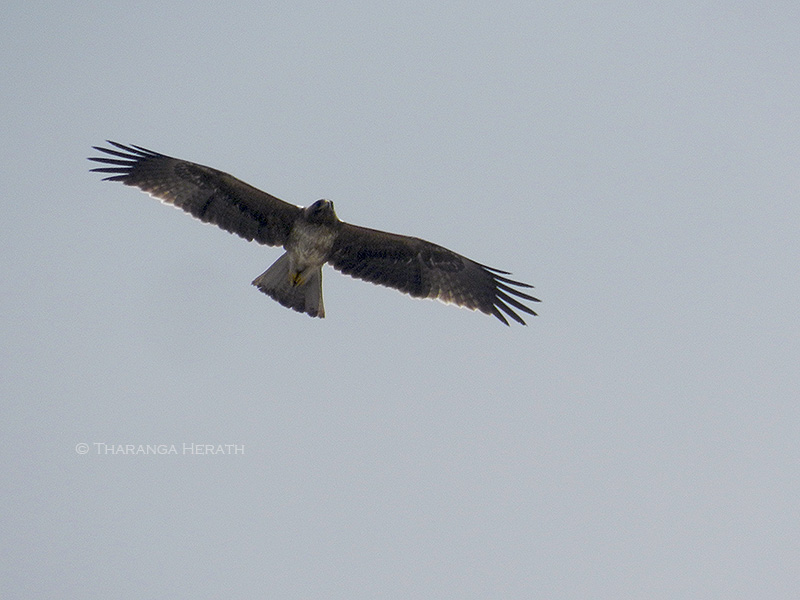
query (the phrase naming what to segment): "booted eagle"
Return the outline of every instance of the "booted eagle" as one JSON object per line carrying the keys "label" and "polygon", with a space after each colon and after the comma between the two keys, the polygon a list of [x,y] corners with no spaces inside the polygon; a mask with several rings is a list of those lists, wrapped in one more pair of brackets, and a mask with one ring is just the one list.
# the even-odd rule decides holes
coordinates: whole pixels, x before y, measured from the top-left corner
{"label": "booted eagle", "polygon": [[493,315],[508,326],[507,316],[524,325],[524,321],[514,309],[533,316],[537,314],[519,300],[540,301],[518,289],[532,286],[506,278],[509,273],[477,263],[445,248],[424,240],[351,225],[338,219],[331,201],[322,199],[305,208],[284,202],[219,170],[160,154],[138,146],[128,146],[108,141],[115,148],[93,147],[106,155],[88,159],[108,165],[91,171],[113,174],[104,179],[136,187],[165,202],[182,209],[202,221],[214,224],[247,240],[271,246],[283,246],[286,251],[270,268],[251,283],[284,306],[314,317],[324,317],[321,267],[325,263],[349,276],[397,289],[414,297],[436,299]]}

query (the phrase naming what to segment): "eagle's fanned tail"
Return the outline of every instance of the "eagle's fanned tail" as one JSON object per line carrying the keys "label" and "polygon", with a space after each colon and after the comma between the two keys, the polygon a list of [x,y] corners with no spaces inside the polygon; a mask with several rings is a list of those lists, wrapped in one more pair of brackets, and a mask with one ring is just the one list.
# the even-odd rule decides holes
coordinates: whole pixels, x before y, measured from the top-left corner
{"label": "eagle's fanned tail", "polygon": [[271,267],[252,282],[258,289],[286,307],[313,317],[324,318],[325,314],[322,291],[322,276],[321,267],[316,268],[303,282],[297,285],[290,274],[290,258],[288,253],[284,253]]}

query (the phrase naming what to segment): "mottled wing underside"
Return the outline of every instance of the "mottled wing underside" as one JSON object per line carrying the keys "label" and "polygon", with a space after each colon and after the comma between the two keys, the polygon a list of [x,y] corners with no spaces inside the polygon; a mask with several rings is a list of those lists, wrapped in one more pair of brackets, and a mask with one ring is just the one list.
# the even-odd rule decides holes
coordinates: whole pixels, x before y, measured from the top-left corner
{"label": "mottled wing underside", "polygon": [[508,326],[506,315],[524,325],[524,321],[514,309],[532,315],[537,314],[519,300],[540,301],[516,288],[531,288],[532,286],[506,278],[507,272],[482,265],[436,244],[419,239],[342,223],[339,234],[327,261],[336,269],[353,277],[397,289],[414,297],[436,299],[493,315]]}
{"label": "mottled wing underside", "polygon": [[247,239],[271,246],[284,244],[295,221],[301,213],[301,208],[278,199],[219,170],[164,155],[136,146],[128,146],[108,141],[115,149],[99,147],[93,148],[111,157],[93,157],[89,160],[112,166],[91,169],[95,171],[110,174],[105,180],[119,181],[127,185],[136,187],[165,202],[180,208],[205,222],[211,223]]}

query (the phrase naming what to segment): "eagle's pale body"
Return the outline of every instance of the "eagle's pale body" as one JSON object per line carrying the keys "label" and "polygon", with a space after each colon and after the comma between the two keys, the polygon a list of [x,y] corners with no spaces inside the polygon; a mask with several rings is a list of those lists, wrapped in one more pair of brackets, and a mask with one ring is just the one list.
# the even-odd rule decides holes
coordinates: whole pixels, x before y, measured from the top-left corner
{"label": "eagle's pale body", "polygon": [[[317,223],[309,222],[305,214],[308,210],[304,210],[304,218],[298,219],[289,236],[285,248],[290,255],[290,261],[294,270],[301,271],[311,267],[320,267],[327,261],[336,237],[335,223]],[[314,206],[324,203],[330,206],[330,210],[333,214],[333,204],[326,200],[320,200]]]}
{"label": "eagle's pale body", "polygon": [[94,147],[110,157],[93,157],[89,160],[112,165],[92,170],[112,174],[105,178],[136,187],[199,218],[246,239],[273,246],[282,245],[286,251],[270,268],[252,282],[256,287],[286,307],[317,317],[324,317],[321,267],[326,263],[345,274],[402,291],[414,297],[436,299],[493,315],[508,326],[507,315],[524,325],[524,321],[513,309],[532,315],[537,314],[519,300],[539,301],[518,289],[532,286],[503,277],[509,273],[477,263],[441,246],[419,239],[356,226],[339,220],[330,201],[320,200],[305,208],[286,203],[221,171],[164,155],[140,147],[108,142],[117,149]]}

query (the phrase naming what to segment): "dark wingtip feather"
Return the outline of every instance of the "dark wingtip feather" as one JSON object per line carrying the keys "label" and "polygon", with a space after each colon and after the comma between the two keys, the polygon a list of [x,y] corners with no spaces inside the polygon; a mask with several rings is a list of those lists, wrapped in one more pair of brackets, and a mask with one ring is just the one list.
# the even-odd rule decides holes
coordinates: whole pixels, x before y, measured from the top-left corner
{"label": "dark wingtip feather", "polygon": [[504,302],[498,299],[496,302],[495,306],[504,312],[513,319],[522,325],[526,325],[525,321]]}
{"label": "dark wingtip feather", "polygon": [[[109,140],[105,140],[108,144],[118,149],[117,150],[100,146],[92,146],[93,149],[99,152],[120,158],[135,162],[144,158],[157,157],[164,156],[158,153],[139,146],[133,145],[128,146]],[[90,157],[87,159],[102,162],[107,162],[112,159],[104,157]]]}
{"label": "dark wingtip feather", "polygon": [[497,318],[504,324],[507,326],[510,326],[507,320],[503,315],[497,308],[496,306],[492,306],[491,313],[493,315]]}
{"label": "dark wingtip feather", "polygon": [[[106,140],[107,143],[116,147],[126,152],[136,155],[146,156],[147,155],[157,155],[159,154],[150,150],[134,145],[127,146],[110,140]],[[109,151],[101,148],[99,149],[103,151],[107,152]]]}
{"label": "dark wingtip feather", "polygon": [[504,302],[526,313],[531,315],[536,316],[536,314],[532,309],[518,301],[514,298],[503,292],[499,291],[497,293],[497,297]]}
{"label": "dark wingtip feather", "polygon": [[510,275],[510,272],[505,271],[484,265],[479,266],[489,275],[494,285],[494,297],[488,311],[504,323],[509,324],[503,313],[522,325],[527,325],[523,319],[514,309],[533,316],[538,316],[536,312],[517,299],[526,300],[532,302],[539,302],[541,300],[516,288],[534,288],[529,284],[513,280],[502,275]]}
{"label": "dark wingtip feather", "polygon": [[508,275],[512,273],[502,270],[486,265],[478,263],[477,263],[480,267],[490,272],[504,275]]}
{"label": "dark wingtip feather", "polygon": [[530,295],[524,293],[505,284],[506,283],[496,282],[496,286],[498,290],[503,290],[513,294],[520,298],[531,301],[537,302],[541,302],[541,300]]}
{"label": "dark wingtip feather", "polygon": [[135,145],[128,146],[109,140],[105,141],[116,149],[99,146],[91,146],[95,150],[115,158],[110,158],[107,156],[100,156],[88,157],[88,160],[108,165],[116,165],[111,167],[99,167],[90,169],[91,172],[110,173],[115,175],[103,178],[103,181],[120,181],[124,183],[137,164],[144,159],[159,157],[163,155]]}
{"label": "dark wingtip feather", "polygon": [[[516,281],[496,274],[492,274],[497,281],[501,281],[508,284],[517,286],[525,288],[531,288],[535,287],[527,283]],[[509,274],[511,273],[506,273]]]}

